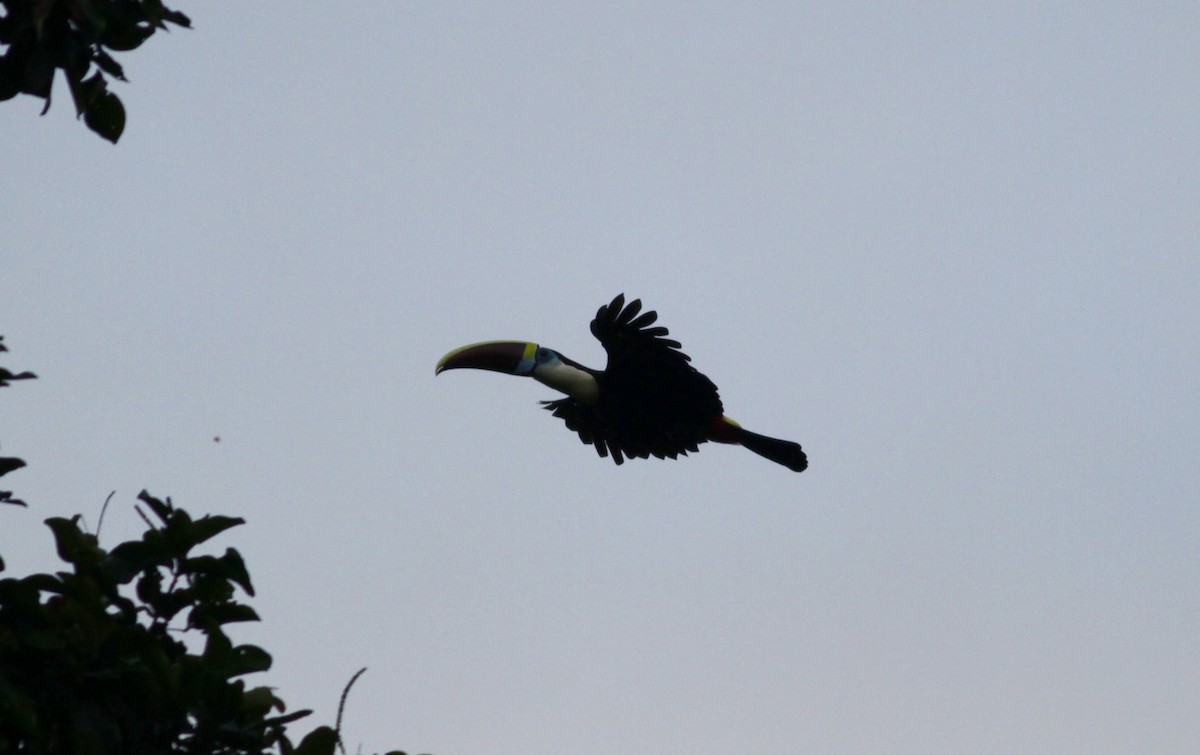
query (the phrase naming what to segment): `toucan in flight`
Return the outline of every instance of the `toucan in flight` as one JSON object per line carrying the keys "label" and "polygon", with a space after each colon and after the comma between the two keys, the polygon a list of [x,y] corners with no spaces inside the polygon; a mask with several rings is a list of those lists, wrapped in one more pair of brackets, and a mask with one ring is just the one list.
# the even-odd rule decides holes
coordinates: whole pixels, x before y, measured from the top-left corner
{"label": "toucan in flight", "polygon": [[549,348],[534,343],[501,341],[472,344],[451,351],[436,364],[436,375],[450,369],[474,368],[530,377],[568,396],[562,399],[540,402],[586,443],[594,445],[601,458],[610,456],[619,465],[629,458],[678,458],[707,441],[737,444],[799,473],[807,468],[807,458],[799,444],[749,432],[725,416],[716,385],[693,367],[678,341],[666,338],[669,329],[655,325],[657,312],[643,311],[640,299],[626,303],[622,293],[598,310],[589,327],[609,355],[605,371],[590,369]]}

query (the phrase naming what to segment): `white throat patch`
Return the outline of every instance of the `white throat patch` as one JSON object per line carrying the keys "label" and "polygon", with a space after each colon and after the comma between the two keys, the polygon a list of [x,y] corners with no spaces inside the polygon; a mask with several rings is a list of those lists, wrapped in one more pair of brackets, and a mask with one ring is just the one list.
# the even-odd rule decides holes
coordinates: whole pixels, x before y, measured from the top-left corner
{"label": "white throat patch", "polygon": [[591,374],[585,371],[556,360],[553,364],[538,365],[533,372],[532,376],[541,383],[585,403],[594,404],[599,398],[599,387],[597,382]]}

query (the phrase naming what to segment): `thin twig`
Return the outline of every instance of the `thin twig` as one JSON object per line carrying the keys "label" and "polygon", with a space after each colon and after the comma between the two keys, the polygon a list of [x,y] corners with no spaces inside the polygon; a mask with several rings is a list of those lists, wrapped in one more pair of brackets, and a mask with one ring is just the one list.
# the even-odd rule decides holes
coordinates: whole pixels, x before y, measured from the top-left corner
{"label": "thin twig", "polygon": [[155,526],[141,509],[141,508],[135,505],[134,508],[135,511],[143,521],[149,529],[158,529]]}
{"label": "thin twig", "polygon": [[95,536],[98,540],[107,508],[116,491],[114,490],[107,496],[102,508],[97,525]]}
{"label": "thin twig", "polygon": [[350,690],[353,685],[358,679],[368,668],[363,667],[354,674],[348,682],[343,691],[340,699],[337,713],[335,730],[338,746],[342,753],[342,755],[346,755],[346,750],[341,735],[341,730],[344,708]]}

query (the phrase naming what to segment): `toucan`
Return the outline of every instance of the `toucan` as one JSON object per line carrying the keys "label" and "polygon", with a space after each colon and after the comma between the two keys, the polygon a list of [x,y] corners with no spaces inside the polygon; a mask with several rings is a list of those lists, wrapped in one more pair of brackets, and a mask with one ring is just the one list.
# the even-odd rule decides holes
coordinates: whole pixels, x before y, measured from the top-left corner
{"label": "toucan", "polygon": [[742,445],[755,453],[799,473],[807,469],[807,458],[799,444],[750,432],[725,416],[716,385],[691,365],[679,342],[668,338],[668,328],[654,325],[659,315],[653,310],[643,312],[640,298],[627,303],[621,294],[599,308],[589,328],[607,352],[608,362],[605,371],[588,368],[547,347],[531,342],[497,341],[470,344],[449,352],[437,363],[435,375],[451,369],[472,368],[526,376],[565,394],[566,398],[540,402],[587,444],[593,444],[600,457],[611,457],[618,466],[627,458],[678,458],[708,441]]}

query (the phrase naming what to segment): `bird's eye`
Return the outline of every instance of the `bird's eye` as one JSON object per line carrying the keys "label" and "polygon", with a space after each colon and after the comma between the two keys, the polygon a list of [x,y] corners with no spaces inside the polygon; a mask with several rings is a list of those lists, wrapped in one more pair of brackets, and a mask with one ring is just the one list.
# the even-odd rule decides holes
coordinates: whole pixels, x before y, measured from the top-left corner
{"label": "bird's eye", "polygon": [[539,347],[536,352],[536,361],[543,362],[550,360],[553,354],[552,350],[546,347]]}

